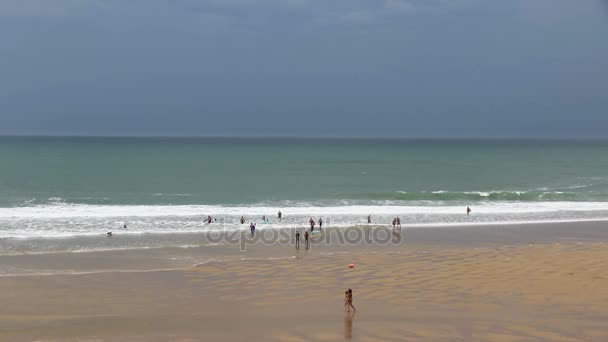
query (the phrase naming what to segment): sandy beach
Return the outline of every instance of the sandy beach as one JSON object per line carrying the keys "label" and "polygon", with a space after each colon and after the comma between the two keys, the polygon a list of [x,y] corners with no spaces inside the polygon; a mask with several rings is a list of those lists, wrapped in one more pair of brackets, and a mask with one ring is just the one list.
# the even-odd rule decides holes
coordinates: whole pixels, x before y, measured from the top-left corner
{"label": "sandy beach", "polygon": [[[0,280],[0,340],[5,341],[301,341],[418,341],[602,341],[608,339],[608,328],[605,323],[608,317],[608,227],[605,222],[429,229],[405,229],[405,243],[395,246],[313,246],[311,250],[296,250],[291,246],[255,245],[242,252],[235,246],[206,246],[187,248],[0,256],[3,274]],[[344,313],[343,296],[346,288],[353,288],[355,315]]]}

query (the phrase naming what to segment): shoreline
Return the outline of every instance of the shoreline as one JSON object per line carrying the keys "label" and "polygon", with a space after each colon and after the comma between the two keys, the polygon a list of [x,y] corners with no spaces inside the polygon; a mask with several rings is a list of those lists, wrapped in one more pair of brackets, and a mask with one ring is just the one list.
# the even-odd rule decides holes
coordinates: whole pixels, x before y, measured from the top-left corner
{"label": "shoreline", "polygon": [[[120,271],[130,272],[179,269],[211,261],[233,262],[248,258],[272,260],[276,258],[297,257],[304,255],[345,254],[405,253],[426,250],[445,250],[454,249],[473,250],[479,248],[499,249],[504,247],[564,244],[608,244],[608,224],[604,222],[578,222],[580,223],[543,224],[425,228],[401,228],[397,241],[391,230],[381,226],[375,231],[366,227],[344,229],[324,228],[324,234],[311,235],[311,250],[306,251],[302,235],[300,250],[295,249],[294,230],[258,232],[254,239],[247,233],[242,234],[226,233],[232,236],[229,242],[210,242],[205,234],[180,234],[179,246],[133,246],[119,247],[119,243],[143,243],[139,236],[114,236],[110,238],[101,235],[99,239],[108,244],[105,249],[35,252],[20,250],[16,246],[11,253],[0,254],[0,276],[71,274]],[[72,239],[62,240],[67,246],[76,242]],[[376,234],[382,238],[382,244],[373,239]],[[213,239],[226,238],[220,235]],[[347,235],[353,237],[349,241]]]}

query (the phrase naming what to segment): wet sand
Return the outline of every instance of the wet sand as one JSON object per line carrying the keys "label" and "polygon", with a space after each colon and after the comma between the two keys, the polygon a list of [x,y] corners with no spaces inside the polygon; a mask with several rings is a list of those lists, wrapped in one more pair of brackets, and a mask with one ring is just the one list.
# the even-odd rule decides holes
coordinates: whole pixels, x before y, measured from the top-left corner
{"label": "wet sand", "polygon": [[[226,245],[192,248],[80,253],[0,256],[4,275],[0,279],[0,341],[241,341],[401,341],[601,341],[608,340],[608,223],[592,223],[404,230],[405,243],[391,246],[327,246],[315,245],[308,251],[287,246],[252,245],[245,251]],[[346,288],[353,288],[356,311],[354,317],[343,312],[343,295]],[[348,269],[348,263],[356,263],[356,268]]]}

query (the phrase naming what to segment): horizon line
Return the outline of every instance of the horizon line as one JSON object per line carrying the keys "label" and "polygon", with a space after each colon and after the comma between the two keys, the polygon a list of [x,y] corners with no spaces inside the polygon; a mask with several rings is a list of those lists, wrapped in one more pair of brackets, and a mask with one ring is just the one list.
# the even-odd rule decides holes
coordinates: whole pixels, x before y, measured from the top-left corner
{"label": "horizon line", "polygon": [[211,138],[234,139],[269,139],[328,140],[397,140],[492,140],[529,141],[533,140],[542,141],[589,141],[608,140],[608,137],[555,137],[551,136],[529,137],[505,136],[473,136],[469,137],[453,136],[440,137],[428,136],[344,136],[340,135],[314,136],[284,135],[269,135],[265,136],[259,135],[233,135],[229,134],[219,135],[124,135],[120,134],[116,135],[97,135],[75,134],[0,134],[0,138],[114,138],[118,139],[123,138],[150,139],[154,138],[175,139],[202,139]]}

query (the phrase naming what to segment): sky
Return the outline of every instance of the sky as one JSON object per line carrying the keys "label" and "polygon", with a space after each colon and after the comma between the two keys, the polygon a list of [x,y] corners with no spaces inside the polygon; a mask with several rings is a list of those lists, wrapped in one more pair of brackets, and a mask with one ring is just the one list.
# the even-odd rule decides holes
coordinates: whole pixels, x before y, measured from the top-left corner
{"label": "sky", "polygon": [[608,0],[87,0],[0,0],[0,134],[9,135],[231,136],[388,137],[491,137],[608,138]]}

